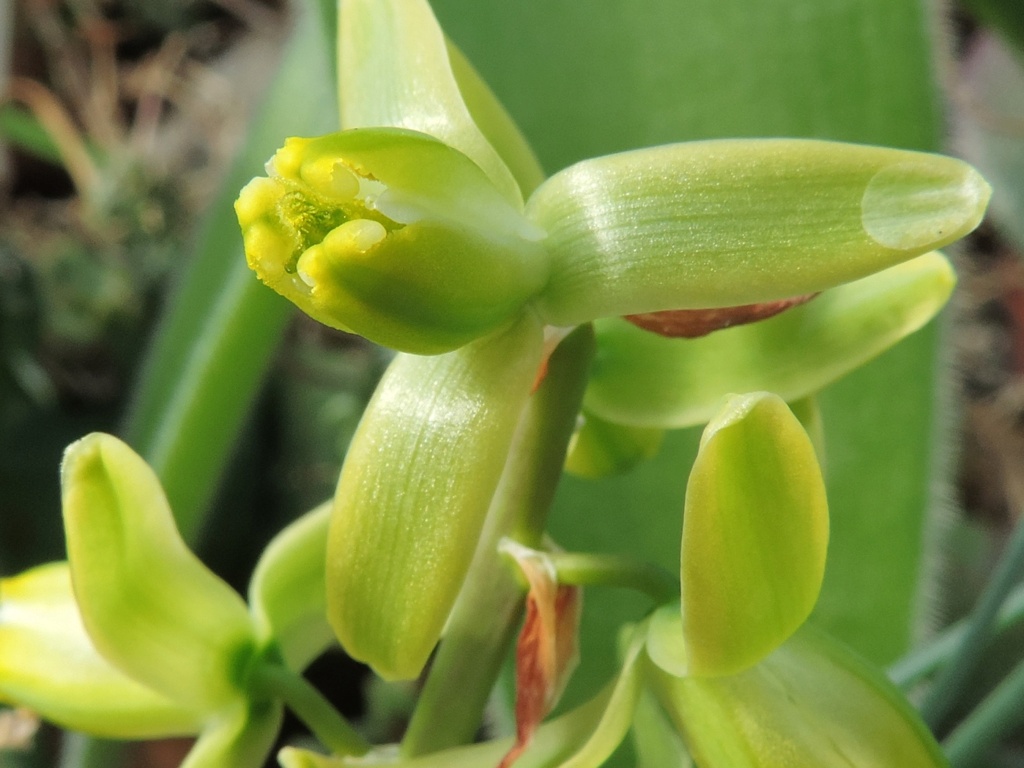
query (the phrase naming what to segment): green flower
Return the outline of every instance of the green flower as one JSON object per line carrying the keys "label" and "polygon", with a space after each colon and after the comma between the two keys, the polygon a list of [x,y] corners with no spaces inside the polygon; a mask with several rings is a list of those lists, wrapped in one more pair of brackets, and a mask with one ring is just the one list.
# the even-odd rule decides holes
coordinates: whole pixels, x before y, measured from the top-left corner
{"label": "green flower", "polygon": [[[327,594],[331,624],[346,651],[389,679],[418,676],[440,634],[465,575],[521,411],[543,357],[542,330],[631,314],[769,302],[843,286],[837,293],[789,311],[818,320],[816,347],[834,350],[825,380],[878,353],[936,310],[951,282],[941,257],[923,255],[970,232],[981,218],[990,190],[974,169],[955,159],[893,149],[790,139],[697,142],[645,149],[584,161],[545,179],[525,139],[468,62],[445,38],[425,0],[348,0],[340,7],[338,68],[342,132],[317,139],[291,139],[242,194],[237,205],[249,262],[264,281],[321,321],[406,352],[437,355],[435,362],[400,354],[367,410],[339,480],[328,543]],[[727,374],[707,387],[686,387],[646,424],[628,402],[616,413],[615,379],[632,364],[604,363],[598,354],[598,375],[588,399],[592,425],[604,420],[610,428],[577,441],[592,452],[575,466],[593,474],[623,465],[655,450],[658,430],[680,419],[709,418],[719,396],[735,388]],[[806,397],[826,382],[809,375],[806,362],[787,373],[795,397]],[[893,276],[865,285],[854,282],[921,256],[909,280]],[[666,366],[707,355],[697,341],[691,352],[663,354],[652,362]],[[766,321],[761,341],[792,333],[784,314]],[[743,353],[754,344],[745,336],[733,348],[731,372],[743,372]],[[889,318],[882,305],[910,294],[912,309]],[[851,319],[874,301],[870,324]]]}
{"label": "green flower", "polygon": [[268,164],[269,177],[253,180],[236,204],[250,264],[264,281],[318,320],[404,351],[426,354],[453,350],[531,310],[547,325],[571,326],[603,317],[770,302],[820,291],[876,272],[956,241],[979,223],[991,190],[971,167],[955,159],[906,151],[819,141],[783,139],[688,142],[586,160],[559,172],[534,189],[542,174],[514,124],[462,57],[447,44],[425,0],[375,2],[355,0],[341,10],[339,77],[343,132],[318,139],[290,139]]}

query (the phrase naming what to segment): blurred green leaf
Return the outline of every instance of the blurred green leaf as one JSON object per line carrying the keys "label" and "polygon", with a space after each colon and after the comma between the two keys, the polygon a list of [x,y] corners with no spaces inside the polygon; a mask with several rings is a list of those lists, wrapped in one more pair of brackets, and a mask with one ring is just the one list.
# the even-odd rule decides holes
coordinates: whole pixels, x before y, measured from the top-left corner
{"label": "blurred green leaf", "polygon": [[246,264],[232,204],[240,188],[259,172],[285,136],[323,134],[338,129],[333,70],[327,54],[327,32],[318,26],[323,18],[311,10],[298,13],[280,68],[257,115],[252,118],[245,145],[225,179],[200,236],[194,256],[170,301],[144,363],[141,379],[132,397],[123,431],[127,440],[145,457],[161,479],[183,535],[190,540],[195,538],[238,432],[254,398],[289,315],[289,304],[257,281]]}
{"label": "blurred green leaf", "polygon": [[30,113],[19,107],[9,104],[0,104],[0,139],[9,144],[42,159],[58,165],[63,162],[59,149],[47,131]]}

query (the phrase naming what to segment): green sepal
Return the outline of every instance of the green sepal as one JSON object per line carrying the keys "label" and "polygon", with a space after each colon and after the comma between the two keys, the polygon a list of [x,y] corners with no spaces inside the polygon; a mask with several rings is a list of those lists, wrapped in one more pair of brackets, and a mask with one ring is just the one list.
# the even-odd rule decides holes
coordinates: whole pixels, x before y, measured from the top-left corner
{"label": "green sepal", "polygon": [[665,431],[661,429],[615,424],[585,411],[581,415],[581,424],[573,436],[568,448],[564,470],[576,476],[593,479],[625,472],[657,454],[663,441]]}
{"label": "green sepal", "polygon": [[[453,68],[444,34],[426,0],[348,0],[340,5],[338,44],[339,51],[338,72],[341,125],[345,128],[385,126],[407,128],[431,135],[463,153],[482,169],[508,202],[521,210],[523,195],[512,172],[475,122],[465,101]],[[496,117],[493,107],[480,99],[478,90],[474,99],[486,116]],[[457,71],[465,85],[470,75],[460,61]]]}
{"label": "green sepal", "polygon": [[367,663],[386,679],[414,678],[419,674],[437,640],[466,573],[521,412],[535,380],[542,353],[542,328],[533,316],[525,316],[510,327],[449,354],[435,357],[399,355],[389,368],[365,412],[348,453],[337,487],[328,541],[327,579],[328,617],[344,649],[355,658]]}
{"label": "green sepal", "polygon": [[97,650],[114,666],[141,683],[192,709],[218,710],[241,696],[242,679],[254,647],[253,627],[247,610],[239,595],[201,563],[182,540],[157,477],[142,458],[115,437],[96,432],[72,444],[66,451],[61,473],[64,521],[71,575],[82,620]]}
{"label": "green sepal", "polygon": [[66,728],[102,737],[120,739],[145,739],[198,733],[201,729],[203,713],[183,707],[129,678],[98,654],[85,630],[74,597],[68,564],[62,562],[38,566],[15,576],[0,580],[0,700],[29,708],[47,720]]}
{"label": "green sepal", "polygon": [[552,276],[537,306],[547,323],[569,326],[596,318],[667,310],[735,306],[789,298],[823,290],[876,272],[959,239],[978,225],[991,190],[978,173],[959,160],[921,153],[821,141],[773,139],[693,142],[645,149],[584,161],[549,178],[529,200],[526,214],[549,234],[546,243],[553,259]]}
{"label": "green sepal", "polygon": [[206,727],[182,764],[180,768],[251,768],[264,764],[277,738],[283,718],[284,710],[280,703],[272,701],[243,701],[219,713]]}
{"label": "green sepal", "polygon": [[428,355],[448,351],[489,333],[510,320],[543,286],[548,276],[548,258],[540,241],[544,234],[507,203],[475,163],[459,151],[426,134],[393,128],[351,130],[312,139],[290,138],[267,165],[268,177],[256,178],[243,189],[235,206],[243,234],[247,261],[260,279],[318,321],[402,351]]}
{"label": "green sepal", "polygon": [[686,647],[685,672],[693,676],[733,674],[755,663],[781,644],[805,621],[817,600],[824,574],[829,524],[825,488],[811,440],[783,401],[771,393],[731,396],[705,430],[687,485],[683,523],[681,562],[682,635]]}
{"label": "green sepal", "polygon": [[700,768],[778,768],[782,763],[793,768],[848,768],[852,765],[909,768],[939,768],[948,764],[936,742],[908,702],[879,670],[824,634],[806,625],[782,646],[753,667],[733,676],[706,678],[680,677],[658,665],[653,656],[648,677],[659,699],[685,737],[688,748]]}
{"label": "green sepal", "polygon": [[268,544],[254,570],[249,587],[249,603],[260,644],[275,646],[287,666],[294,670],[301,670],[333,643],[334,636],[326,619],[326,597],[325,572],[327,535],[332,503],[326,502],[289,525]]}
{"label": "green sepal", "polygon": [[956,281],[951,265],[940,253],[930,253],[865,278],[826,291],[809,302],[764,321],[719,331],[698,339],[668,339],[643,330],[617,317],[595,323],[599,346],[585,398],[585,409],[611,422],[646,427],[679,428],[708,422],[726,392],[773,391],[788,401],[797,401],[819,390],[878,355],[932,319],[948,301]]}

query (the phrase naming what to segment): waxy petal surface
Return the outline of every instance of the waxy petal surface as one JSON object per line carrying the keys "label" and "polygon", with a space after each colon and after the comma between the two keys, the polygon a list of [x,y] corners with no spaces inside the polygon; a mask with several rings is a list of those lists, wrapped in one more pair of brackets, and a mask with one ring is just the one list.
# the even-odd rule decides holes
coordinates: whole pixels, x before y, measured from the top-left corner
{"label": "waxy petal surface", "polygon": [[238,594],[202,564],[181,539],[157,477],[143,459],[117,438],[96,432],[70,445],[62,466],[63,511],[72,582],[85,627],[99,652],[113,665],[140,682],[189,707],[214,710],[241,696],[242,679],[254,645],[253,630],[247,609]]}
{"label": "waxy petal surface", "polygon": [[598,318],[679,309],[725,307],[766,302],[817,292],[871,274],[957,240],[978,226],[991,190],[978,173],[961,161],[935,155],[859,145],[792,139],[702,141],[644,149],[584,161],[552,176],[531,196],[526,213],[548,233],[547,244],[553,260],[552,277],[536,305],[547,323],[570,325]]}
{"label": "waxy petal surface", "polygon": [[730,675],[754,664],[787,639],[808,617],[817,599],[824,574],[829,524],[825,489],[812,442],[784,402],[774,394],[758,393],[730,397],[705,430],[687,487],[683,525],[681,561],[682,633],[685,647],[687,675]]}

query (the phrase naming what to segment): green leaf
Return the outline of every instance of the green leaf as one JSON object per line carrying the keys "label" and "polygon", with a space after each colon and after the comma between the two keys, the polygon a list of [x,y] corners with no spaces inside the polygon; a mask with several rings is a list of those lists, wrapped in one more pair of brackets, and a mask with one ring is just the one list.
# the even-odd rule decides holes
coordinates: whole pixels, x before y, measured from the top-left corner
{"label": "green leaf", "polygon": [[547,245],[552,257],[552,278],[536,305],[547,323],[569,325],[601,317],[674,309],[732,306],[782,299],[818,291],[871,274],[954,241],[973,230],[981,220],[991,190],[973,168],[952,158],[873,147],[813,141],[776,139],[695,142],[635,151],[584,161],[551,177],[533,194],[526,214],[548,232]]}
{"label": "green leaf", "polygon": [[329,535],[327,571],[328,617],[345,650],[387,679],[417,677],[437,641],[469,565],[520,414],[535,379],[542,352],[542,332],[535,319],[526,316],[511,327],[451,353],[435,357],[399,356],[391,365],[367,409],[353,441],[339,481]]}
{"label": "green leaf", "polygon": [[570,442],[565,465],[566,471],[579,477],[596,478],[628,471],[641,462],[654,456],[660,448],[664,437],[664,431],[660,429],[630,426],[612,423],[584,411],[581,415],[582,423]]}
{"label": "green leaf", "polygon": [[68,564],[52,562],[0,581],[0,700],[27,707],[62,727],[110,738],[133,739],[154,738],[198,733],[202,726],[202,713],[180,706],[129,678],[99,655],[85,630],[74,598]]}
{"label": "green leaf", "polygon": [[697,763],[704,768],[775,768],[782,764],[796,768],[848,768],[852,766],[898,766],[902,768],[934,768],[948,765],[933,737],[906,700],[879,671],[821,632],[806,627],[758,664],[736,675],[710,678],[677,677],[670,669],[649,675],[659,699],[677,725]]}
{"label": "green leaf", "polygon": [[265,102],[249,122],[245,144],[226,177],[199,236],[197,248],[172,297],[144,361],[142,373],[129,406],[123,435],[158,472],[184,536],[191,541],[197,536],[208,505],[290,315],[290,306],[255,280],[245,261],[238,225],[231,208],[240,188],[258,172],[284,136],[320,134],[337,129],[337,112],[324,31],[313,8],[297,2],[295,26],[289,38],[279,70],[270,84]]}
{"label": "green leaf", "polygon": [[60,148],[42,124],[29,112],[23,108],[10,103],[0,104],[0,136],[6,144],[13,145],[28,153],[58,166],[62,163]]}
{"label": "green leaf", "polygon": [[670,339],[640,329],[621,319],[606,319],[595,324],[600,352],[594,362],[584,407],[605,419],[622,424],[646,427],[676,428],[706,423],[726,393],[762,390],[774,392],[791,402],[818,391],[878,355],[932,319],[946,303],[956,282],[950,263],[940,253],[930,253],[865,278],[826,291],[809,302],[764,321],[718,331],[698,339]]}
{"label": "green leaf", "polygon": [[[508,167],[474,121],[460,91],[451,63],[444,35],[426,0],[345,0],[340,9],[338,72],[342,127],[347,128],[389,126],[406,128],[431,135],[468,156],[483,170],[509,203],[521,208],[522,192]],[[467,70],[460,66],[460,73],[466,78]]]}
{"label": "green leaf", "polygon": [[241,697],[242,676],[254,645],[252,624],[242,599],[198,560],[182,541],[158,479],[146,463],[126,445],[110,435],[94,433],[70,445],[62,466],[63,511],[71,575],[83,622],[96,648],[112,664],[136,680],[186,706],[211,711]]}
{"label": "green leaf", "polygon": [[290,138],[266,166],[269,176],[253,179],[241,192],[235,207],[244,236],[247,261],[263,281],[316,319],[338,329],[356,332],[377,343],[418,354],[443,353],[483,336],[509,321],[543,287],[548,275],[548,257],[539,241],[544,236],[505,201],[476,164],[457,150],[428,135],[395,128],[348,130],[312,139]]}
{"label": "green leaf", "polygon": [[268,544],[254,570],[249,587],[249,602],[260,643],[276,645],[289,669],[302,670],[331,644],[334,636],[326,620],[326,589],[325,582],[327,534],[332,504],[326,502],[297,520],[282,531]]}
{"label": "green leaf", "polygon": [[806,619],[815,604],[823,580],[828,539],[828,512],[824,485],[811,441],[783,401],[773,394],[759,393],[730,397],[705,430],[687,488],[683,525],[681,564],[682,630],[686,653],[686,674],[715,676],[735,673],[758,661],[789,637]]}

